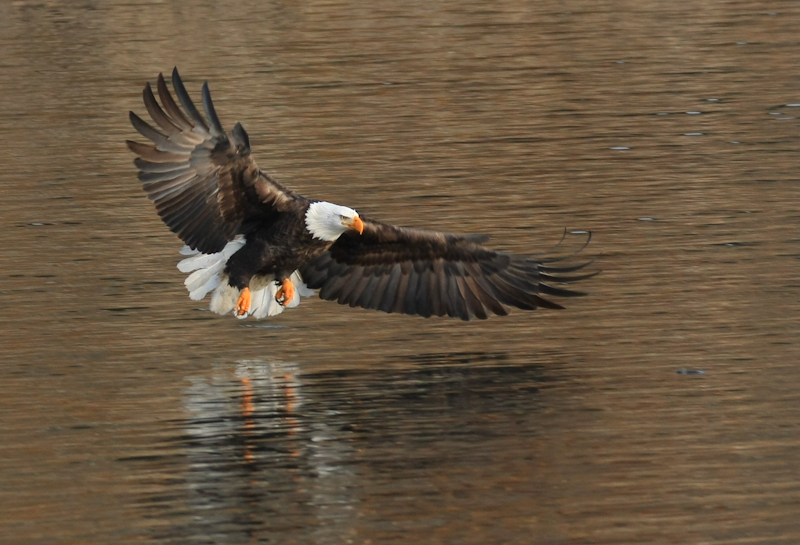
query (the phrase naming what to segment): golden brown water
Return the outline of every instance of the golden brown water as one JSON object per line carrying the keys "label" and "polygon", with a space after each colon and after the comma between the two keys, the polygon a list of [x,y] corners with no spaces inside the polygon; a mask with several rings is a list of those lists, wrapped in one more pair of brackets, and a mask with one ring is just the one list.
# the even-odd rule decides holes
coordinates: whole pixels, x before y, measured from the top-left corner
{"label": "golden brown water", "polygon": [[[800,95],[800,11],[794,2],[471,2],[217,2],[27,1],[0,2],[0,215],[3,232],[0,265],[0,543],[493,543],[598,544],[685,543],[800,543],[800,431],[798,170]],[[136,136],[126,120],[129,108],[143,114],[141,87],[178,64],[192,94],[208,79],[224,124],[244,123],[260,165],[300,193],[349,205],[381,220],[448,231],[492,233],[494,246],[521,253],[537,251],[557,241],[564,228],[592,230],[604,273],[584,285],[590,297],[568,301],[567,311],[525,313],[473,323],[378,314],[312,299],[276,319],[249,324],[203,312],[187,296],[176,265],[180,243],[162,224],[140,190],[124,139]]]}

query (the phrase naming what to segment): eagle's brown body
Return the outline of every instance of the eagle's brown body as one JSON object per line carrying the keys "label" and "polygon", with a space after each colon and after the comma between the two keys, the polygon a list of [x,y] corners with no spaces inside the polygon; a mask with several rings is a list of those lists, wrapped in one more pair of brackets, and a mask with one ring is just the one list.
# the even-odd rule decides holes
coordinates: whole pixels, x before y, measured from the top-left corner
{"label": "eagle's brown body", "polygon": [[230,258],[227,265],[230,284],[240,289],[248,286],[251,279],[254,275],[274,276],[280,282],[306,263],[318,257],[328,250],[332,242],[315,239],[308,233],[302,220],[311,201],[299,200],[287,211],[270,216],[253,228],[251,232],[245,234],[246,242],[245,246]]}

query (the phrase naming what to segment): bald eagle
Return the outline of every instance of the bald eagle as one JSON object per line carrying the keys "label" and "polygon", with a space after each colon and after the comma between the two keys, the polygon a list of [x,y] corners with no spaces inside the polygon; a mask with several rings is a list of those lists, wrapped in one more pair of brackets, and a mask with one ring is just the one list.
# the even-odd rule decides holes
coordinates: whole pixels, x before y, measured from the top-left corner
{"label": "bald eagle", "polygon": [[207,83],[202,86],[203,117],[187,92],[176,68],[172,73],[172,86],[183,109],[174,100],[161,73],[156,83],[160,106],[148,82],[143,91],[144,104],[157,129],[130,111],[131,125],[152,144],[127,141],[128,147],[139,156],[134,160],[145,191],[164,223],[185,242],[178,269],[189,274],[185,282],[192,300],[201,300],[211,292],[210,310],[222,314],[232,313],[240,318],[273,316],[298,305],[301,296],[310,296],[318,289],[321,298],[356,307],[413,315],[487,319],[491,314],[507,315],[511,306],[523,309],[564,308],[542,297],[584,295],[555,285],[582,280],[598,273],[567,275],[586,267],[590,262],[553,265],[566,257],[513,255],[483,247],[486,237],[450,234],[400,227],[368,219],[348,207],[303,197],[277,182],[258,167],[252,156],[248,135],[239,122],[226,134],[215,111]]}

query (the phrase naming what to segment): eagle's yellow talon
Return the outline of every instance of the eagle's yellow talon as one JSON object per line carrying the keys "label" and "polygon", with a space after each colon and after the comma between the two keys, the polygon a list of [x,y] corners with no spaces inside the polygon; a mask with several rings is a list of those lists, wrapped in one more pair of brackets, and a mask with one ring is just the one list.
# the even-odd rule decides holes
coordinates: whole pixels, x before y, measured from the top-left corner
{"label": "eagle's yellow talon", "polygon": [[248,314],[250,309],[251,303],[251,293],[248,287],[246,287],[242,290],[234,309],[234,314],[238,317],[245,318]]}
{"label": "eagle's yellow talon", "polygon": [[289,278],[283,279],[282,285],[276,293],[276,301],[283,306],[285,306],[290,303],[293,299],[295,294],[295,289],[293,284]]}

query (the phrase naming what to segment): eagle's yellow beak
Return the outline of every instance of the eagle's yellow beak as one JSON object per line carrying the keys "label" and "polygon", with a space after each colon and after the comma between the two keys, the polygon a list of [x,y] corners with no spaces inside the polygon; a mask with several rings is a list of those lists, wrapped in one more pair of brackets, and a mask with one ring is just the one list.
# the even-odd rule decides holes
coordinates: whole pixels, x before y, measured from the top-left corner
{"label": "eagle's yellow beak", "polygon": [[347,222],[342,224],[356,231],[360,234],[363,234],[364,226],[363,222],[359,216],[355,216],[352,222]]}

